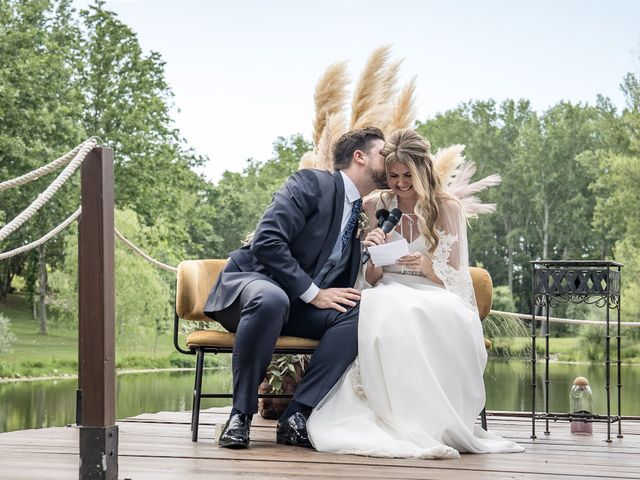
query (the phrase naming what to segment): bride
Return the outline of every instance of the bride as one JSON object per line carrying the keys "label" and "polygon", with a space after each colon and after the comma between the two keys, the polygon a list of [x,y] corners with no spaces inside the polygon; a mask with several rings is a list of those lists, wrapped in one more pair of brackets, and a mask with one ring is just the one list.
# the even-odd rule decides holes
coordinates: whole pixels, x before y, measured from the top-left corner
{"label": "bride", "polygon": [[469,274],[465,208],[458,198],[443,187],[433,165],[428,143],[413,130],[406,129],[393,132],[383,149],[390,190],[366,199],[364,207],[372,225],[376,210],[397,208],[406,213],[396,229],[386,236],[379,227],[368,233],[363,244],[371,246],[406,238],[410,253],[394,265],[378,268],[370,262],[366,265],[364,277],[367,289],[362,290],[358,336],[359,357],[311,414],[307,426],[311,442],[318,451],[385,457],[428,458],[459,458],[459,452],[488,453],[522,452],[522,446],[485,431],[474,424],[485,403],[483,375],[487,357],[471,279]]}

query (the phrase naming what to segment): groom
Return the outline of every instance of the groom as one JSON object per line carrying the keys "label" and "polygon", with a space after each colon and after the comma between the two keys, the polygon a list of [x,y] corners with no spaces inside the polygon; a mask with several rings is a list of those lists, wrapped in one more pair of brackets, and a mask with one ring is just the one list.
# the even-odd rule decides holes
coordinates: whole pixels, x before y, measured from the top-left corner
{"label": "groom", "polygon": [[258,389],[271,359],[278,336],[287,335],[321,340],[289,405],[277,423],[277,443],[310,447],[305,422],[311,411],[328,392],[357,355],[357,325],[360,294],[353,286],[360,266],[361,250],[356,230],[363,197],[375,189],[387,187],[383,155],[384,135],[379,129],[370,127],[346,133],[336,142],[334,152],[334,173],[312,169],[301,170],[292,175],[275,195],[258,225],[251,244],[232,252],[228,263],[209,295],[204,311],[236,335],[232,360],[233,380],[233,408],[219,438],[219,446],[242,449],[248,446],[252,415],[257,412]]}

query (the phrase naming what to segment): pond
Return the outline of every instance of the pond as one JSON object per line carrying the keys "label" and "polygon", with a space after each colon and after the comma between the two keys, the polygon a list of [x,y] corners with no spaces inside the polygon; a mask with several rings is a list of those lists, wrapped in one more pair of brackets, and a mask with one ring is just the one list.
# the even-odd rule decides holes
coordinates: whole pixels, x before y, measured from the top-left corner
{"label": "pond", "polygon": [[[73,379],[0,383],[0,432],[65,425],[75,422],[75,402],[77,381]],[[190,410],[192,398],[193,371],[124,374],[118,375],[116,417],[123,418],[144,413]],[[506,362],[490,359],[485,374],[487,410],[530,411],[530,363],[523,361]],[[569,389],[575,376],[585,376],[590,380],[593,392],[594,408],[597,413],[606,413],[606,400],[604,386],[604,365],[585,365],[551,364],[550,409],[555,412],[566,412],[569,405]],[[623,366],[622,413],[626,415],[640,415],[640,366]],[[229,391],[231,383],[229,370],[206,371],[204,389],[211,391]],[[230,405],[229,399],[203,399],[202,408]],[[612,414],[617,400],[616,389],[612,387]],[[538,396],[538,411],[542,406],[542,399]],[[542,383],[538,381],[540,393]]]}

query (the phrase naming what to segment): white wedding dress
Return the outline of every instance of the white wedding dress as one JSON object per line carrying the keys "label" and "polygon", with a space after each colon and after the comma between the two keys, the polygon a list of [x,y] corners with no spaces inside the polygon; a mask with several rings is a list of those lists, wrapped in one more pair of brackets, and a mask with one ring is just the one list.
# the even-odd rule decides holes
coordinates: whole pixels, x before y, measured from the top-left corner
{"label": "white wedding dress", "polygon": [[[432,256],[434,271],[444,285],[430,281],[425,277],[407,274],[398,266],[383,267],[383,277],[375,286],[362,291],[358,336],[359,356],[335,386],[313,411],[307,423],[310,440],[317,451],[385,457],[420,458],[435,459],[460,457],[459,452],[488,453],[522,452],[524,447],[481,429],[475,422],[485,403],[483,373],[487,359],[483,335],[468,267],[466,231],[466,218],[459,203],[448,199],[440,205],[440,220],[437,229],[439,244]],[[427,254],[424,238],[420,236],[409,244],[409,251]],[[393,231],[391,241],[401,239],[401,234]]]}

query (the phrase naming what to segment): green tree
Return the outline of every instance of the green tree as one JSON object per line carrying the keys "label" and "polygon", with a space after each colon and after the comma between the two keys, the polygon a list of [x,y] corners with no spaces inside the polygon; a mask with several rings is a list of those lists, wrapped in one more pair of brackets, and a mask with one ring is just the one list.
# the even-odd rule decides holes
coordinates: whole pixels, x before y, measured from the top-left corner
{"label": "green tree", "polygon": [[[597,107],[561,102],[540,115],[533,111],[528,101],[507,100],[498,106],[493,100],[468,103],[418,125],[418,130],[426,136],[436,148],[458,143],[466,144],[466,156],[478,164],[478,177],[492,173],[500,173],[503,179],[501,185],[486,192],[483,200],[498,205],[497,211],[472,222],[469,234],[471,262],[482,265],[490,271],[496,284],[508,285],[520,311],[528,311],[530,307],[530,260],[541,258],[589,258],[598,256],[600,245],[594,238],[591,223],[595,201],[588,187],[595,175],[594,171],[583,167],[582,158],[609,144],[612,140],[611,135],[602,135],[603,127],[617,126],[617,118],[607,108],[607,99],[600,99]],[[624,138],[617,127],[617,135]]]}
{"label": "green tree", "polygon": [[271,201],[273,195],[282,185],[288,176],[295,172],[298,168],[299,160],[305,152],[311,149],[311,144],[298,134],[287,138],[279,137],[274,144],[274,154],[273,158],[264,162],[249,160],[242,173],[234,173],[226,171],[215,189],[215,196],[211,198],[213,210],[217,213],[214,219],[215,231],[219,232],[222,237],[222,241],[218,249],[214,251],[215,256],[225,259],[229,252],[241,246],[248,234],[254,230],[260,218]]}
{"label": "green tree", "polygon": [[[74,76],[79,53],[77,24],[73,19],[69,0],[10,0],[0,3],[0,177],[10,178],[27,172],[48,162],[77,144],[84,136],[81,125],[82,101]],[[8,294],[14,275],[22,273],[28,282],[26,289],[35,296],[39,277],[40,331],[47,332],[46,302],[47,284],[46,279],[47,265],[57,265],[62,259],[61,243],[53,240],[46,248],[0,263],[0,299]],[[59,223],[75,209],[78,201],[73,182],[68,182],[40,212],[19,230],[10,236],[0,247],[5,250],[25,243],[41,236]],[[2,194],[3,219],[7,222],[28,206],[53,178],[50,176]]]}
{"label": "green tree", "polygon": [[134,32],[117,18],[116,14],[104,8],[104,1],[98,1],[87,10],[81,11],[83,29],[86,33],[82,40],[82,49],[85,54],[80,83],[85,99],[83,123],[87,131],[99,136],[115,151],[116,203],[119,208],[128,208],[137,211],[145,225],[152,225],[161,218],[173,227],[165,230],[166,238],[179,257],[199,256],[214,249],[220,239],[214,232],[211,222],[213,214],[209,207],[209,198],[213,190],[206,180],[194,171],[207,160],[188,148],[172,122],[173,94],[166,81],[164,73],[164,62],[157,52],[144,53]]}
{"label": "green tree", "polygon": [[[614,244],[614,258],[624,264],[622,287],[623,307],[622,311],[623,319],[630,321],[640,321],[640,254],[640,217],[637,212],[637,206],[640,201],[640,137],[640,80],[637,74],[629,73],[624,77],[621,87],[626,99],[626,106],[623,110],[615,128],[609,131],[607,147],[584,159],[584,163],[594,172],[594,179],[590,188],[597,198],[593,223],[598,231],[605,232],[607,241]],[[630,329],[634,335],[638,335],[637,329]]]}
{"label": "green tree", "polygon": [[[210,197],[214,194],[214,187],[194,170],[206,160],[189,149],[172,122],[172,94],[164,77],[164,63],[157,53],[144,54],[135,34],[99,1],[80,14],[71,8],[69,0],[17,0],[0,3],[0,173],[3,179],[13,177],[43,165],[71,148],[89,135],[98,135],[114,149],[116,174],[116,206],[135,210],[145,226],[155,231],[149,242],[162,243],[166,248],[158,251],[161,260],[171,263],[193,256],[211,256],[220,241],[213,228]],[[56,238],[38,251],[22,255],[0,263],[0,298],[6,295],[16,274],[22,274],[27,281],[27,290],[40,298],[40,315],[46,315],[47,272],[58,267],[65,257],[62,242]],[[35,217],[1,246],[3,251],[44,235],[68,215],[80,204],[77,173]],[[52,180],[51,176],[2,194],[2,220],[6,222],[27,206]],[[46,317],[41,325],[46,332]]]}
{"label": "green tree", "polygon": [[[116,298],[116,332],[119,349],[126,352],[133,351],[144,342],[148,342],[152,334],[155,338],[166,331],[166,325],[171,317],[172,294],[165,275],[171,276],[153,266],[118,242],[116,246],[115,258]],[[78,244],[77,227],[74,225],[65,237],[65,260],[62,268],[52,273],[50,283],[55,294],[53,303],[58,323],[69,326],[77,326],[78,256]],[[145,227],[139,223],[136,213],[130,210],[121,211],[116,210],[116,220],[123,234],[133,242],[146,248],[148,244],[156,244],[148,250],[153,255],[158,253],[155,249],[162,249],[163,241],[153,227]]]}

